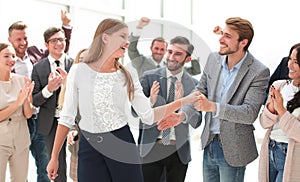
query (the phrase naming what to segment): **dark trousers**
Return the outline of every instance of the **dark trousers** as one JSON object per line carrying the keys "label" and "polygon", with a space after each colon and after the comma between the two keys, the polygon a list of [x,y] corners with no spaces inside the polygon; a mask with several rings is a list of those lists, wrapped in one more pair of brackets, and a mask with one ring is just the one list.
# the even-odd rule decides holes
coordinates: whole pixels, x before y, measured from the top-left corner
{"label": "dark trousers", "polygon": [[177,153],[175,145],[166,145],[160,144],[156,143],[150,152],[147,156],[143,158],[143,163],[142,167],[144,179],[145,182],[160,182],[162,177],[162,175],[165,171],[165,180],[168,182],[184,182],[188,165],[182,163]]}
{"label": "dark trousers", "polygon": [[[54,181],[57,182],[66,182],[67,180],[66,171],[67,167],[66,162],[66,140],[63,145],[59,154],[59,159],[58,157],[59,162],[59,166],[58,171],[57,170],[58,175]],[[50,156],[51,156],[52,151],[55,137],[57,125],[57,118],[54,118],[54,122],[51,130],[49,134],[44,136],[45,138],[46,145],[49,157]]]}
{"label": "dark trousers", "polygon": [[32,155],[35,160],[35,162],[37,169],[37,182],[50,182],[49,177],[48,179],[46,168],[48,164],[49,160],[49,158],[45,142],[44,136],[41,134],[37,132],[37,123],[36,119],[37,119],[36,115],[33,115],[32,117],[27,120],[28,127],[29,129],[31,142],[30,149]]}
{"label": "dark trousers", "polygon": [[107,133],[94,134],[82,130],[82,134],[79,142],[78,161],[78,182],[83,182],[143,182],[142,170],[141,167],[140,160],[136,144],[128,126],[125,126],[121,128]]}

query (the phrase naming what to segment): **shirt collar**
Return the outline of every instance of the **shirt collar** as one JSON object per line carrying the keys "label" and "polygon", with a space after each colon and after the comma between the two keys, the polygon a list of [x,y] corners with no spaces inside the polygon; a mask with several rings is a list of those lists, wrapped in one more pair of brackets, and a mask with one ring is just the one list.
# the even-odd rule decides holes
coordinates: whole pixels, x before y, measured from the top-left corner
{"label": "shirt collar", "polygon": [[166,60],[164,56],[163,58],[159,64],[154,60],[152,56],[149,56],[149,59],[153,62],[156,67],[159,65],[161,66],[159,67],[164,67],[166,64]]}
{"label": "shirt collar", "polygon": [[26,51],[23,58],[21,58],[17,56],[16,57],[17,59],[15,60],[22,62],[27,61],[25,60],[30,59],[27,52]]}
{"label": "shirt collar", "polygon": [[[248,54],[248,51],[246,51],[245,54],[241,60],[242,61],[240,61],[234,66],[232,70],[236,70],[235,69],[239,70],[244,61]],[[226,62],[227,56],[224,56],[222,62],[222,67],[228,69],[228,66]]]}
{"label": "shirt collar", "polygon": [[183,74],[183,70],[177,74],[175,75],[172,74],[167,68],[166,66],[166,74],[167,78],[172,77],[170,76],[174,76],[178,79],[176,80],[181,80]]}
{"label": "shirt collar", "polygon": [[64,63],[65,58],[65,54],[63,54],[59,59],[55,59],[50,55],[49,54],[48,58],[50,65],[53,64],[54,64],[55,60],[59,60],[61,65],[65,64]]}

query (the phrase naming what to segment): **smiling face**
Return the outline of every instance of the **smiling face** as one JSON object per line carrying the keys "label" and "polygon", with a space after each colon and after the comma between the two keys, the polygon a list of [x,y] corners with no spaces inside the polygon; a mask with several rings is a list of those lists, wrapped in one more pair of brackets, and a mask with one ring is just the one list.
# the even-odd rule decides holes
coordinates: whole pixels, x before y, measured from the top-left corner
{"label": "smiling face", "polygon": [[60,31],[54,34],[46,41],[45,46],[48,48],[49,52],[49,53],[53,58],[58,59],[61,57],[64,52],[66,44],[65,40],[65,36],[63,32]]}
{"label": "smiling face", "polygon": [[10,34],[8,39],[9,41],[12,45],[15,50],[18,57],[23,58],[28,47],[28,43],[26,29],[21,30],[13,29]]}
{"label": "smiling face", "polygon": [[167,51],[167,44],[166,42],[158,41],[154,41],[152,46],[151,47],[152,56],[155,61],[159,63],[160,63],[160,62],[163,58],[165,54]]}
{"label": "smiling face", "polygon": [[289,74],[289,78],[293,79],[297,84],[297,85],[300,84],[300,70],[299,61],[298,50],[300,50],[299,46],[298,48],[293,49],[292,53],[291,54],[288,62]]}
{"label": "smiling face", "polygon": [[220,48],[219,53],[222,55],[227,55],[236,53],[240,51],[243,51],[244,46],[245,47],[247,39],[241,40],[243,41],[238,41],[239,37],[238,33],[232,29],[228,26],[225,26],[224,30],[223,28],[223,33],[219,40],[220,46]]}
{"label": "smiling face", "polygon": [[127,49],[129,45],[129,40],[128,42],[129,34],[127,26],[117,31],[109,35],[110,34],[104,34],[103,37],[104,40],[103,40],[106,44],[106,50],[110,51],[113,58],[123,58],[125,55],[126,49]]}
{"label": "smiling face", "polygon": [[16,62],[16,54],[14,48],[11,46],[7,46],[7,47],[1,50],[0,53],[0,69],[1,71],[10,72],[12,69],[13,71],[14,66]]}
{"label": "smiling face", "polygon": [[187,62],[192,58],[189,56],[187,56],[187,51],[188,47],[187,45],[179,44],[170,44],[170,46],[168,48],[166,58],[166,65],[169,71],[171,71],[173,75],[177,74],[182,71],[185,62]]}

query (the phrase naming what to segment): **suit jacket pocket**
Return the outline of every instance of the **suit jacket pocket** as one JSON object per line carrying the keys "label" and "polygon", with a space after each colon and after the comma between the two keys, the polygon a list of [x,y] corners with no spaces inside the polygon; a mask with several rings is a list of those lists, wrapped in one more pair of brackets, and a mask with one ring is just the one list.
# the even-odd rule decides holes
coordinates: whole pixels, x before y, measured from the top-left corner
{"label": "suit jacket pocket", "polygon": [[249,133],[254,131],[255,129],[253,125],[239,124],[235,124],[235,130],[237,135],[245,135]]}

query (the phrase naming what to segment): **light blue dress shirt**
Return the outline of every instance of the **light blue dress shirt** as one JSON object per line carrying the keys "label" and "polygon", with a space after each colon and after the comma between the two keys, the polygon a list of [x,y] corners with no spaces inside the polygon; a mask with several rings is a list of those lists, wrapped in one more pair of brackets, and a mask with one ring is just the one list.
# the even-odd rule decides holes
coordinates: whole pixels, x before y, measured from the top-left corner
{"label": "light blue dress shirt", "polygon": [[214,134],[219,134],[220,132],[220,120],[219,115],[220,107],[220,103],[226,103],[228,91],[233,83],[239,70],[245,59],[248,53],[247,51],[246,53],[239,63],[238,63],[230,70],[229,70],[226,59],[227,61],[227,56],[223,56],[221,73],[218,82],[215,95],[215,100],[217,108],[216,113],[213,113],[212,121],[210,125],[210,131]]}

